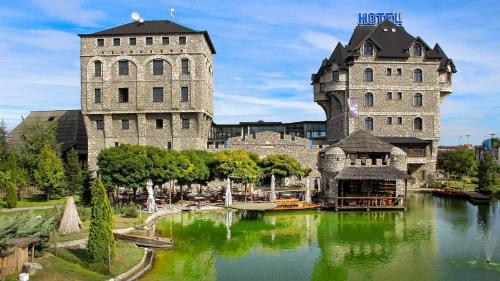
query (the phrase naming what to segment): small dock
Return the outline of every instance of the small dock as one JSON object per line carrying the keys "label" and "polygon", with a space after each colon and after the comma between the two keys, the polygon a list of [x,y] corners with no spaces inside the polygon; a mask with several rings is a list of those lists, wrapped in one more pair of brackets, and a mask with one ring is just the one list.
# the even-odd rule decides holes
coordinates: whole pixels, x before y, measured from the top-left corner
{"label": "small dock", "polygon": [[138,246],[154,248],[169,248],[173,246],[173,242],[171,239],[154,236],[150,237],[146,236],[134,235],[118,233],[114,232],[114,237],[117,239],[129,241],[134,243]]}
{"label": "small dock", "polygon": [[474,204],[489,204],[489,202],[491,198],[491,196],[482,194],[478,192],[472,191],[468,192],[465,192],[468,197],[469,200]]}
{"label": "small dock", "polygon": [[277,203],[265,202],[261,203],[247,202],[241,203],[233,203],[231,206],[232,209],[234,209],[246,211],[265,211],[270,210],[277,207]]}

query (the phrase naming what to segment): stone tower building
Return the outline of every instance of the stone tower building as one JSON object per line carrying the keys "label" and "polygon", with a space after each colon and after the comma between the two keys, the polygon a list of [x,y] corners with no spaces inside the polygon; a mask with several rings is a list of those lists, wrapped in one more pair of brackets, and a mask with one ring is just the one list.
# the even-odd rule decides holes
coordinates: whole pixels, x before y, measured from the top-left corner
{"label": "stone tower building", "polygon": [[208,33],[204,31],[196,31],[166,20],[134,22],[91,34],[81,34],[81,106],[88,137],[88,163],[91,170],[96,170],[96,158],[101,149],[125,143],[157,146],[172,149],[205,149],[213,116],[213,57],[215,50]]}
{"label": "stone tower building", "polygon": [[344,46],[339,42],[329,59],[324,59],[317,73],[312,75],[312,82],[314,89],[314,100],[324,109],[326,116],[328,141],[335,142],[350,134],[359,130],[365,130],[402,149],[408,156],[408,173],[416,179],[415,185],[420,185],[432,178],[435,173],[437,147],[440,136],[440,106],[444,99],[452,92],[451,79],[456,70],[452,60],[448,58],[437,43],[432,49],[422,38],[410,35],[404,28],[389,21],[385,21],[375,26],[359,25],[355,28],[348,45]]}

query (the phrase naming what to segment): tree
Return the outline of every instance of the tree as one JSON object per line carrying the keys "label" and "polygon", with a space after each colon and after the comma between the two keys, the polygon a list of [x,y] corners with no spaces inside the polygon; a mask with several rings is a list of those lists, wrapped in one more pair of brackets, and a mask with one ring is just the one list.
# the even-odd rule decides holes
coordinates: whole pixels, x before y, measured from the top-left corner
{"label": "tree", "polygon": [[478,175],[478,190],[482,192],[488,193],[492,191],[492,188],[495,184],[496,179],[496,175],[498,171],[498,166],[492,157],[486,154],[480,161],[479,163],[477,177]]}
{"label": "tree", "polygon": [[83,189],[80,201],[84,206],[89,206],[91,205],[92,193],[92,188],[91,190],[93,179],[92,174],[91,172],[87,170],[85,174],[84,182],[83,185]]}
{"label": "tree", "polygon": [[37,186],[42,189],[47,199],[50,200],[51,195],[62,195],[64,190],[64,171],[62,162],[58,155],[48,145],[44,145],[41,152],[34,174],[35,181]]}
{"label": "tree", "polygon": [[211,174],[209,166],[212,160],[212,155],[210,152],[198,150],[188,150],[181,152],[189,161],[193,168],[185,170],[185,172],[180,175],[178,182],[181,186],[184,185],[188,185],[190,188],[192,183],[193,184],[205,185],[211,178]]}
{"label": "tree", "polygon": [[23,168],[27,170],[31,181],[34,182],[34,172],[36,169],[38,164],[38,160],[44,146],[47,146],[52,149],[57,156],[59,156],[62,144],[57,142],[56,137],[56,133],[57,125],[43,122],[23,122],[21,129],[21,137],[17,147],[18,156]]}
{"label": "tree", "polygon": [[113,228],[113,219],[111,206],[106,194],[106,191],[103,184],[100,179],[95,179],[92,186],[91,220],[89,231],[89,237],[87,247],[87,258],[90,263],[106,264],[108,261],[108,246],[111,251],[111,256],[113,256],[115,247],[114,242],[114,238],[112,230]]}
{"label": "tree", "polygon": [[65,176],[67,187],[68,194],[71,195],[80,194],[83,190],[83,186],[85,177],[81,162],[79,161],[78,156],[76,151],[73,147],[67,155],[67,158],[65,166]]}
{"label": "tree", "polygon": [[6,195],[5,194],[6,207],[9,208],[15,208],[17,204],[17,197],[16,186],[12,176],[12,173],[9,171],[0,171],[0,189],[4,190]]}
{"label": "tree", "polygon": [[211,164],[214,177],[223,180],[227,178],[232,178],[235,182],[248,183],[252,183],[256,182],[262,178],[262,171],[254,160],[251,159],[249,153],[242,150],[227,149],[215,153]]}
{"label": "tree", "polygon": [[7,152],[7,137],[8,133],[6,125],[3,119],[2,119],[0,123],[0,161],[3,157],[4,159]]}
{"label": "tree", "polygon": [[97,159],[97,164],[99,168],[99,173],[104,184],[109,192],[113,191],[116,186],[132,188],[134,192],[134,201],[137,189],[144,186],[150,175],[148,168],[149,161],[146,146],[124,144],[117,147],[108,148],[101,151]]}
{"label": "tree", "polygon": [[446,170],[460,177],[463,182],[463,186],[465,186],[465,182],[463,178],[465,176],[470,176],[476,171],[477,163],[475,159],[475,151],[471,149],[463,148],[457,150],[453,152],[445,162]]}
{"label": "tree", "polygon": [[286,154],[275,154],[266,157],[259,161],[258,163],[262,170],[265,175],[270,177],[271,174],[274,174],[281,183],[284,179],[284,178],[292,176],[303,177],[307,176],[311,171],[311,169],[303,166],[294,158]]}

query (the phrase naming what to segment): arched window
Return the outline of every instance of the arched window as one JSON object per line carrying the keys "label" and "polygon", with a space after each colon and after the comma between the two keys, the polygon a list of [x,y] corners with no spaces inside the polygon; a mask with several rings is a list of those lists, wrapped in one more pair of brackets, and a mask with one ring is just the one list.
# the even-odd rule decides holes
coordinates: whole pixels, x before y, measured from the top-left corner
{"label": "arched window", "polygon": [[374,130],[373,129],[373,118],[371,117],[366,117],[365,120],[365,130],[370,131]]}
{"label": "arched window", "polygon": [[422,70],[420,69],[415,69],[414,72],[414,82],[421,82],[423,81],[423,77]]}
{"label": "arched window", "polygon": [[422,47],[420,43],[415,43],[413,47],[414,55],[414,56],[418,57],[422,56]]}
{"label": "arched window", "polygon": [[416,107],[421,107],[423,103],[423,97],[421,93],[416,93],[413,98],[413,105]]}
{"label": "arched window", "polygon": [[366,70],[365,68],[364,75],[364,81],[373,81],[373,70],[371,68],[367,68]]}
{"label": "arched window", "polygon": [[102,75],[102,62],[100,61],[95,61],[94,64],[94,69],[95,71],[94,76],[97,77],[101,77]]}
{"label": "arched window", "polygon": [[181,68],[182,74],[189,74],[190,70],[189,72],[189,59],[185,58],[184,57],[181,61]]}
{"label": "arched window", "polygon": [[373,94],[370,92],[369,92],[365,94],[365,101],[364,103],[365,107],[372,107],[373,105]]}
{"label": "arched window", "polygon": [[364,44],[364,55],[367,56],[372,56],[373,54],[373,45],[370,43],[368,42]]}
{"label": "arched window", "polygon": [[422,131],[423,127],[423,119],[420,117],[418,117],[414,119],[414,130]]}

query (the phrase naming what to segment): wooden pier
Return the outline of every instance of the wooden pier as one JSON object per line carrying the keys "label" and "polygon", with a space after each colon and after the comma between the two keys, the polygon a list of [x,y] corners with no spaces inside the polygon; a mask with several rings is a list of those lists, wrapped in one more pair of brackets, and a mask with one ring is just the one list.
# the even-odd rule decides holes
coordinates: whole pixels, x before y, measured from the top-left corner
{"label": "wooden pier", "polygon": [[469,201],[470,201],[474,204],[489,204],[489,202],[491,198],[491,196],[482,194],[478,192],[473,191],[467,192],[465,193],[468,197]]}

